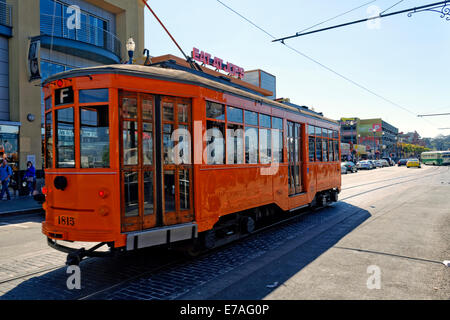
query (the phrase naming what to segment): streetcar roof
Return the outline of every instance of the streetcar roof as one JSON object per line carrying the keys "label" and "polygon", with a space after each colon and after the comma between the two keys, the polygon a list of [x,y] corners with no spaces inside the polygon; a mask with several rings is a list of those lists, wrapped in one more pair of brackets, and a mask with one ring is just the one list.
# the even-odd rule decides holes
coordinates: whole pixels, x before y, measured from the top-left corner
{"label": "streetcar roof", "polygon": [[92,67],[73,69],[53,75],[46,79],[43,83],[43,86],[58,79],[98,74],[119,74],[144,77],[149,78],[170,81],[174,81],[189,84],[199,85],[221,91],[230,93],[252,99],[260,102],[307,116],[330,122],[337,125],[337,121],[325,117],[312,111],[304,110],[275,101],[244,90],[209,79],[186,71],[180,70],[138,65],[122,64],[107,65]]}

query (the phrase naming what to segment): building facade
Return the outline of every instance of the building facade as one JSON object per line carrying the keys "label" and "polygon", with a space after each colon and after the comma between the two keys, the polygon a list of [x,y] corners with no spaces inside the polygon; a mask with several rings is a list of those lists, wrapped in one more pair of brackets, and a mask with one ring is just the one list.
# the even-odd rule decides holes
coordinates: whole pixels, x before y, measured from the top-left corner
{"label": "building facade", "polygon": [[389,157],[395,150],[398,138],[398,129],[380,118],[370,119],[348,118],[341,118],[340,122],[341,126],[341,142],[350,144],[351,145],[355,145],[354,151],[358,152],[358,146],[364,145],[368,155],[372,158]]}
{"label": "building facade", "polygon": [[42,169],[42,137],[44,104],[41,83],[50,75],[75,68],[121,63],[128,59],[125,44],[129,37],[133,37],[136,44],[136,53],[142,53],[144,46],[144,3],[138,0],[0,0],[0,157],[6,157],[12,165],[15,171],[24,170],[28,160],[33,161],[37,169]]}

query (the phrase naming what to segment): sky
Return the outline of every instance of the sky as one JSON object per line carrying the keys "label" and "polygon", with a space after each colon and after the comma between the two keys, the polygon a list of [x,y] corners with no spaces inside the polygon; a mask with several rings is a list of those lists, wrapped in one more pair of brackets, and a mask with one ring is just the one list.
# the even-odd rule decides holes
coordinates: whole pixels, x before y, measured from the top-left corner
{"label": "sky", "polygon": [[[272,42],[272,36],[277,38],[290,35],[360,6],[361,8],[319,26],[320,28],[369,17],[374,12],[382,12],[400,0],[308,0],[219,0],[271,35],[267,34],[226,8],[217,0],[192,1],[178,0],[148,0],[149,4],[188,56],[194,47],[242,67],[246,70],[261,69],[276,76],[277,86],[277,98],[289,98],[294,103],[308,106],[330,118],[337,119],[343,117],[380,118],[398,128],[400,132],[416,131],[423,137],[434,137],[440,134],[450,134],[450,130],[440,130],[440,128],[450,128],[450,116],[428,117],[416,117],[420,114],[450,113],[450,62],[450,23],[437,12],[418,12],[409,17],[405,13],[377,20],[369,24],[363,23],[286,40],[286,44],[302,54],[297,53],[279,42]],[[181,53],[149,11],[145,8],[145,46],[152,56],[171,54],[182,57]],[[387,11],[387,13],[436,2],[440,0],[405,0]]]}

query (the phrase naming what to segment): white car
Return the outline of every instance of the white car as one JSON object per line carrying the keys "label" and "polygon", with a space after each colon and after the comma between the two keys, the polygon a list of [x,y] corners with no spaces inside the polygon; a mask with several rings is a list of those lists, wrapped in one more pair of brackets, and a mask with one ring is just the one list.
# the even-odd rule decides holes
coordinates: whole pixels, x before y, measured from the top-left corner
{"label": "white car", "polygon": [[358,169],[364,169],[369,170],[373,169],[373,168],[372,164],[369,161],[365,160],[361,160],[363,161],[359,161],[356,165]]}

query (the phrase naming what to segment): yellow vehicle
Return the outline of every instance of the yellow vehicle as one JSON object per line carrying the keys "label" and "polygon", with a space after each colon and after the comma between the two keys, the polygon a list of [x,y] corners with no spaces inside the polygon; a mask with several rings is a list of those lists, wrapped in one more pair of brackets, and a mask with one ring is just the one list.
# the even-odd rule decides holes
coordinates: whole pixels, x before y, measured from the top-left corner
{"label": "yellow vehicle", "polygon": [[417,159],[409,159],[407,162],[406,166],[407,168],[412,167],[416,167],[421,168],[421,165],[419,160]]}

